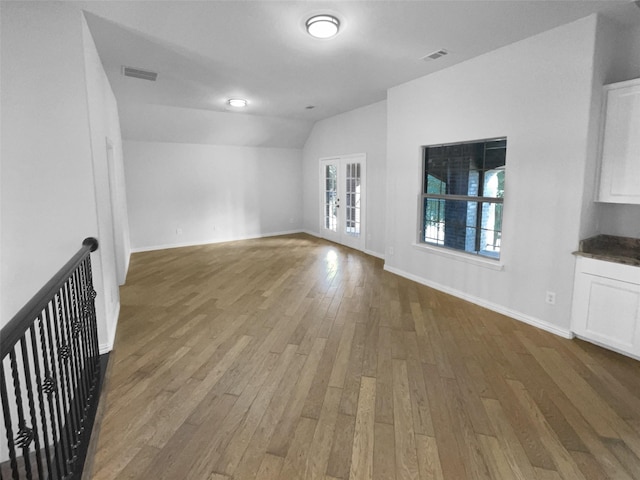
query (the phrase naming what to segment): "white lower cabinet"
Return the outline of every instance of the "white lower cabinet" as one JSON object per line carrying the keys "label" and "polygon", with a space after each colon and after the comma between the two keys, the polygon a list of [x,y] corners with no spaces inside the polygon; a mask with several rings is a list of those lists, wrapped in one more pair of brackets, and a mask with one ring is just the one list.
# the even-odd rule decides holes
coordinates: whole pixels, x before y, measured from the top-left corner
{"label": "white lower cabinet", "polygon": [[640,358],[640,267],[577,256],[572,313],[572,330],[578,337],[636,358]]}

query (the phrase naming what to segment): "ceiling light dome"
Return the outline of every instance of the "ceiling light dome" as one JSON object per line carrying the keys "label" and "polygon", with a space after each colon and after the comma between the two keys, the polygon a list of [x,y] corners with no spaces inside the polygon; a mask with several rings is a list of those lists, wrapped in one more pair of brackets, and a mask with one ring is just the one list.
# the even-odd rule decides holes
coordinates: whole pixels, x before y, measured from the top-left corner
{"label": "ceiling light dome", "polygon": [[335,36],[338,32],[340,24],[339,20],[335,16],[324,14],[322,15],[316,15],[308,19],[306,23],[306,28],[309,34],[314,37],[323,39]]}
{"label": "ceiling light dome", "polygon": [[247,100],[238,98],[231,98],[233,99],[229,99],[227,103],[231,106],[234,107],[241,108],[246,107],[247,103],[248,103]]}

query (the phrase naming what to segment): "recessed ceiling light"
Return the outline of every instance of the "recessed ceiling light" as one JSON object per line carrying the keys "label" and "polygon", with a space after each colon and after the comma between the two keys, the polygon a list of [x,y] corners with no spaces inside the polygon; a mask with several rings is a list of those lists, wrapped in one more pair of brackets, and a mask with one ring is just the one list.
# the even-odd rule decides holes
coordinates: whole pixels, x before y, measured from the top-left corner
{"label": "recessed ceiling light", "polygon": [[246,107],[248,102],[244,99],[234,98],[233,99],[229,99],[227,103],[231,106],[234,107],[241,108]]}
{"label": "recessed ceiling light", "polygon": [[316,15],[308,19],[306,23],[306,28],[309,34],[314,37],[323,39],[330,38],[336,35],[338,32],[340,24],[339,20],[335,16],[324,14],[322,15]]}

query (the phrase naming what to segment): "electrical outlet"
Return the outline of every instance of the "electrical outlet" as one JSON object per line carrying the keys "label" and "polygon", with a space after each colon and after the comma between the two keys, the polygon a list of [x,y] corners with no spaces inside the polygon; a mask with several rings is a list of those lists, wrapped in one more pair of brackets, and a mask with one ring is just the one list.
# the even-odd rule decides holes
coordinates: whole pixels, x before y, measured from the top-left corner
{"label": "electrical outlet", "polygon": [[182,235],[183,232],[181,228],[176,228],[176,234],[178,235]]}
{"label": "electrical outlet", "polygon": [[395,252],[394,251],[394,247],[390,246],[389,248],[388,246],[388,252],[390,256],[393,256]]}
{"label": "electrical outlet", "polygon": [[555,292],[547,291],[545,297],[545,301],[546,303],[551,305],[555,305],[556,301],[556,294]]}

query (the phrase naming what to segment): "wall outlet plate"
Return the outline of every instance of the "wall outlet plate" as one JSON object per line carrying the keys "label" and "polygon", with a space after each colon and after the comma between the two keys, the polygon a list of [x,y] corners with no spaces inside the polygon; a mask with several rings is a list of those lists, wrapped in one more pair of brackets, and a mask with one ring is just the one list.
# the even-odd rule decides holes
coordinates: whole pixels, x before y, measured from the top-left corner
{"label": "wall outlet plate", "polygon": [[555,305],[556,301],[556,294],[555,292],[547,291],[545,297],[545,301],[546,303],[551,305]]}

